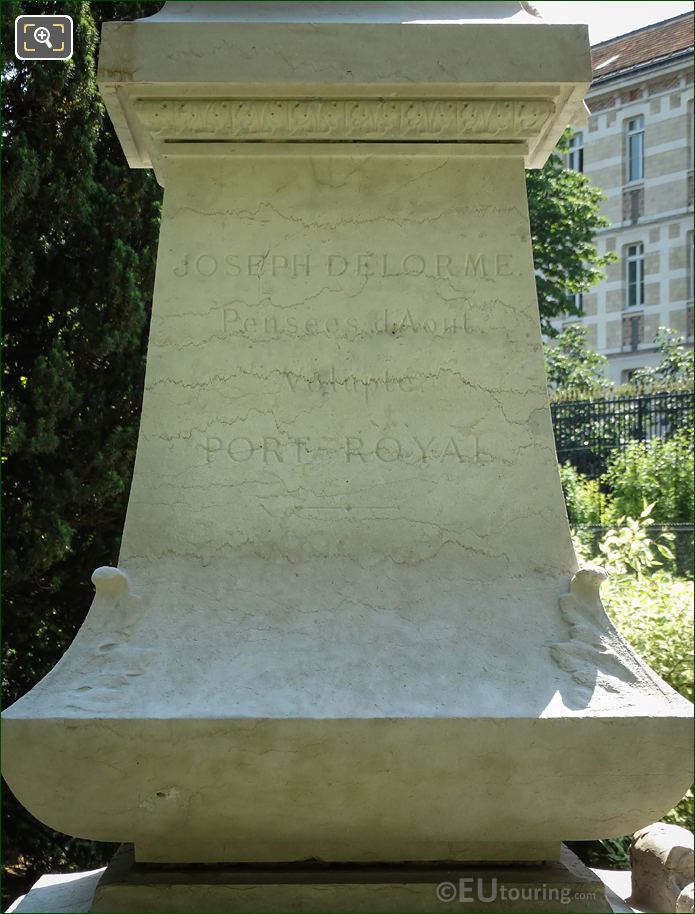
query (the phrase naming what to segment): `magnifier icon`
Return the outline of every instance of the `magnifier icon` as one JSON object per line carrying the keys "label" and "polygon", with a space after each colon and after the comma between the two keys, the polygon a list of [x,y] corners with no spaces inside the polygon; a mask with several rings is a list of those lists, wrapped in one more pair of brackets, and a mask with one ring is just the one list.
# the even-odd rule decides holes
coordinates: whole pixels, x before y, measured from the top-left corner
{"label": "magnifier icon", "polygon": [[49,49],[53,49],[50,39],[50,32],[47,27],[39,26],[34,30],[33,37],[36,42],[45,44]]}

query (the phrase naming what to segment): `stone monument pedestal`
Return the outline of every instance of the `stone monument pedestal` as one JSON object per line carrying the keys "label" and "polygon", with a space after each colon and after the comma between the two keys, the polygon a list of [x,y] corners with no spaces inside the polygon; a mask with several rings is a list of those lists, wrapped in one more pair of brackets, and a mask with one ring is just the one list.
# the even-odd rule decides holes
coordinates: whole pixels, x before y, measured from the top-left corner
{"label": "stone monument pedestal", "polygon": [[[498,864],[558,860],[561,842],[629,833],[668,812],[690,785],[691,708],[634,655],[607,618],[598,595],[603,572],[577,567],[562,497],[546,388],[523,168],[541,166],[566,125],[575,120],[592,73],[586,27],[545,25],[516,3],[171,3],[149,20],[104,25],[99,84],[131,165],[153,168],[165,190],[140,437],[118,567],[96,570],[94,603],[75,641],[52,672],[4,714],[3,773],[19,799],[43,822],[73,835],[132,844],[138,864],[225,864],[278,867],[309,860],[342,865],[411,866],[414,875],[441,861]],[[394,875],[337,884],[283,882],[288,910],[306,910],[328,892],[333,910],[370,910],[376,893],[392,899]],[[226,869],[221,883],[252,911],[279,904],[268,885],[247,875],[232,889]],[[432,910],[431,883],[414,876],[382,910],[402,910],[408,893],[418,895],[412,910]],[[213,888],[190,882],[182,910],[200,910]]]}
{"label": "stone monument pedestal", "polygon": [[134,863],[133,846],[122,846],[99,881],[90,910],[96,914],[212,914],[262,914],[273,911],[291,914],[309,911],[319,914],[432,914],[442,912],[482,911],[498,914],[517,911],[526,914],[567,912],[571,914],[612,911],[602,882],[563,845],[560,861],[521,865],[445,864],[382,866],[299,864],[283,866],[215,866],[183,867]]}

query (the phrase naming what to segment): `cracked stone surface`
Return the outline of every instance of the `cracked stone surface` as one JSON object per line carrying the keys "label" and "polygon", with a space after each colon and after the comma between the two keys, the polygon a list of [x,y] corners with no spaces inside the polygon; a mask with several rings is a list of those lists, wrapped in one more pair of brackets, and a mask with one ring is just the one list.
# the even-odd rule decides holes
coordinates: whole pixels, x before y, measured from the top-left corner
{"label": "cracked stone surface", "polygon": [[[577,569],[561,492],[547,399],[524,182],[525,143],[505,134],[496,142],[400,142],[246,142],[198,143],[175,118],[176,137],[148,134],[144,141],[165,193],[138,452],[118,566],[95,571],[95,601],[71,648],[51,673],[5,714],[5,774],[18,796],[39,819],[71,835],[134,843],[137,860],[162,862],[281,861],[312,858],[350,861],[547,859],[558,855],[560,841],[628,833],[665,813],[689,785],[690,707],[635,657],[605,617],[599,595],[600,575]],[[126,95],[150,94],[123,79]]]}

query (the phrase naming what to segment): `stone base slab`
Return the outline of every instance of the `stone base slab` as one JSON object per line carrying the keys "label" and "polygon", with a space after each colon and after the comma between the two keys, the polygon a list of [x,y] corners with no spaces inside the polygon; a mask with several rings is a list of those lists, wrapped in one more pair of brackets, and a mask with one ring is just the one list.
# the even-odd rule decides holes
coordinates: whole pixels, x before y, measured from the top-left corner
{"label": "stone base slab", "polygon": [[307,912],[333,914],[432,914],[436,912],[550,912],[612,912],[601,880],[563,846],[561,861],[503,866],[446,864],[386,866],[300,864],[280,866],[187,866],[139,864],[134,862],[132,845],[123,845],[99,881],[90,910],[104,914],[191,914],[215,914],[277,912]]}
{"label": "stone base slab", "polygon": [[[66,874],[48,874],[41,877],[27,895],[20,897],[8,908],[8,912],[19,914],[86,914],[90,911],[97,886],[105,870],[101,869],[95,871]],[[630,871],[595,871],[599,879],[599,883],[603,882],[610,909],[615,914],[633,914],[641,910],[623,901],[630,893]],[[564,905],[562,910],[571,910]]]}

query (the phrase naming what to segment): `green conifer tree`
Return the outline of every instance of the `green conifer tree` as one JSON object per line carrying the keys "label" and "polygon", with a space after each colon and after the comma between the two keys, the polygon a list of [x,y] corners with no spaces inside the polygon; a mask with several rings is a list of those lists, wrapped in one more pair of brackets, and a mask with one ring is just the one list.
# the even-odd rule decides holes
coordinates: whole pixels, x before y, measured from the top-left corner
{"label": "green conifer tree", "polygon": [[[134,454],[144,372],[144,355],[155,260],[161,191],[150,172],[130,170],[106,115],[95,82],[97,48],[101,21],[134,18],[155,13],[162,3],[116,2],[4,2],[2,6],[4,150],[3,203],[5,226],[2,258],[5,428],[4,443],[4,535],[3,688],[5,705],[22,695],[55,664],[70,643],[92,600],[91,572],[99,565],[115,563]],[[4,810],[4,862],[11,865],[21,856],[36,869],[63,865],[68,846],[72,862],[80,863],[79,847],[89,848],[41,827],[8,795]],[[70,14],[74,22],[74,55],[70,61],[26,62],[14,57],[14,18],[30,12]]]}

